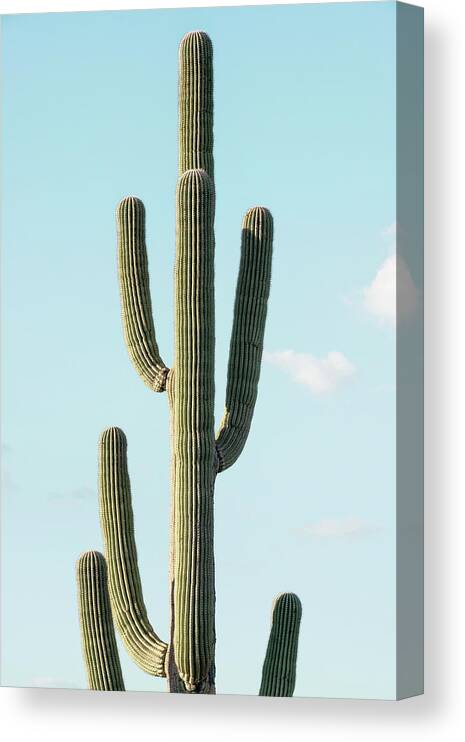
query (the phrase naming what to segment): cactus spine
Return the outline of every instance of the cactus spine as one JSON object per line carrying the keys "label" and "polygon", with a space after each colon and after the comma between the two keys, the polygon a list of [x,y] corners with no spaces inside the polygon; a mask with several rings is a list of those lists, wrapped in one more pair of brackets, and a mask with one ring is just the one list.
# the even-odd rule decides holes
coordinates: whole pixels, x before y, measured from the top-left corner
{"label": "cactus spine", "polygon": [[100,509],[109,581],[109,594],[115,623],[130,655],[149,674],[167,678],[170,692],[215,693],[215,588],[213,538],[213,498],[216,475],[237,461],[249,433],[257,393],[270,282],[273,232],[272,216],[263,206],[248,210],[242,225],[241,259],[237,284],[229,360],[225,411],[217,436],[214,430],[214,222],[215,202],[213,150],[213,53],[210,38],[203,32],[191,32],[182,39],[179,51],[179,176],[176,193],[175,330],[174,368],[168,369],[159,353],[152,312],[145,235],[145,210],[142,201],[132,196],[122,199],[117,210],[119,280],[125,341],[132,363],[146,385],[155,392],[167,391],[171,415],[172,472],[170,554],[170,636],[167,644],[158,637],[148,620],[138,570],[124,432],[110,427],[100,438]]}

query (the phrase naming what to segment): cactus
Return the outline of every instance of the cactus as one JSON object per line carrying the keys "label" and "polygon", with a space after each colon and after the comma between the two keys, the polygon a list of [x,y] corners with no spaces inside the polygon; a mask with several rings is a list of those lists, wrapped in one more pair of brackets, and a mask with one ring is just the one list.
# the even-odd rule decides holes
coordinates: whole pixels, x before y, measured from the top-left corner
{"label": "cactus", "polygon": [[77,575],[81,630],[83,648],[88,677],[89,687],[94,690],[117,691],[125,690],[115,637],[107,585],[107,569],[104,557],[99,552],[91,551],[83,554],[77,562]]}
{"label": "cactus", "polygon": [[[155,392],[167,392],[171,416],[172,473],[170,551],[170,641],[161,641],[148,620],[138,571],[125,436],[119,428],[108,428],[100,438],[99,486],[101,523],[108,569],[109,594],[114,622],[131,657],[143,670],[155,676],[167,677],[170,692],[215,693],[215,587],[213,541],[213,498],[216,475],[235,463],[247,440],[256,400],[271,274],[273,223],[270,212],[261,206],[249,210],[243,219],[241,250],[228,369],[225,412],[216,436],[214,429],[214,221],[215,203],[213,149],[213,90],[212,43],[204,32],[191,32],[182,39],[179,51],[179,175],[176,193],[175,348],[173,369],[166,366],[159,353],[152,312],[145,235],[145,211],[143,203],[133,195],[122,199],[117,209],[119,282],[125,342],[134,367],[147,386]],[[286,620],[272,629],[272,636],[282,630],[286,633],[276,647],[295,641],[295,625],[288,640]],[[90,655],[85,639],[85,656],[88,663]]]}
{"label": "cactus", "polygon": [[272,625],[262,673],[262,680],[259,695],[264,696],[292,696],[294,691],[296,676],[296,666],[299,632],[302,610],[300,599],[294,593],[283,593],[275,599],[272,612]]}

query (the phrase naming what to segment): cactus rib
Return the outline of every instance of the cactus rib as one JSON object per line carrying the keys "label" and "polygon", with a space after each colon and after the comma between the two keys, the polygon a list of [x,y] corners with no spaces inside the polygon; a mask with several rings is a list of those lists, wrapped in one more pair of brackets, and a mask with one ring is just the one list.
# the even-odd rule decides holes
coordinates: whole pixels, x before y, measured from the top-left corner
{"label": "cactus rib", "polygon": [[291,697],[294,691],[296,676],[296,667],[299,631],[302,612],[301,600],[293,593],[281,593],[274,601],[272,612],[272,623],[268,645],[263,667],[261,684],[259,696],[281,696]]}
{"label": "cactus rib", "polygon": [[127,446],[125,434],[118,428],[113,427],[104,431],[100,439],[100,462],[99,477],[101,525],[105,546],[105,552],[108,565],[109,590],[115,623],[129,653],[138,665],[149,674],[160,677],[166,676],[164,666],[167,644],[158,637],[148,620],[138,568],[131,497],[130,483],[127,466]]}
{"label": "cactus rib", "polygon": [[223,471],[235,463],[244,448],[250,428],[256,402],[262,355],[268,297],[270,289],[273,233],[273,221],[270,212],[262,207],[256,207],[249,210],[244,217],[242,228],[241,258],[236,291],[233,325],[230,344],[225,411],[217,436],[217,449],[219,460],[219,471]]}
{"label": "cactus rib", "polygon": [[88,551],[81,555],[77,562],[76,570],[79,604],[82,645],[88,678],[89,688],[93,690],[110,691],[125,691],[112,619],[107,583],[107,570],[105,560],[101,553],[94,551]]}

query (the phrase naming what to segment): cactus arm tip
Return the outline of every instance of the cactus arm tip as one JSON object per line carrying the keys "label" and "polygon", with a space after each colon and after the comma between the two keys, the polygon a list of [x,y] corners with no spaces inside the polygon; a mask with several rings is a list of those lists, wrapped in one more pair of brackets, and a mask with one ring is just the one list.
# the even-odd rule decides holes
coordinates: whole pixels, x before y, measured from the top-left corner
{"label": "cactus arm tip", "polygon": [[201,44],[212,53],[212,44],[211,40],[209,36],[205,31],[197,29],[192,31],[187,32],[182,38],[180,42],[179,47],[180,53],[182,53],[187,45],[194,44]]}
{"label": "cactus arm tip", "polygon": [[133,195],[121,199],[116,211],[118,238],[118,267],[123,327],[126,345],[133,365],[147,386],[155,391],[164,391],[166,387],[166,379],[168,369],[161,358],[157,344],[152,312],[147,255],[145,240],[145,210],[143,202]]}
{"label": "cactus arm tip", "polygon": [[83,654],[87,672],[89,688],[93,690],[110,691],[125,691],[116,641],[108,592],[106,563],[102,554],[96,551],[89,551],[82,554],[77,561],[76,570],[82,645]]}
{"label": "cactus arm tip", "polygon": [[244,217],[242,228],[241,255],[234,310],[233,325],[230,344],[225,409],[224,415],[218,431],[216,445],[220,471],[230,467],[237,460],[245,445],[251,424],[258,391],[268,299],[270,290],[273,236],[273,219],[268,209],[259,206],[249,210]]}
{"label": "cactus arm tip", "polygon": [[105,430],[100,437],[99,450],[99,481],[101,526],[105,544],[105,552],[108,565],[109,592],[115,623],[129,653],[140,667],[149,674],[161,677],[165,677],[165,669],[164,665],[167,646],[157,635],[149,622],[143,596],[137,558],[129,476],[127,466],[127,447],[126,436],[120,428],[112,427]]}

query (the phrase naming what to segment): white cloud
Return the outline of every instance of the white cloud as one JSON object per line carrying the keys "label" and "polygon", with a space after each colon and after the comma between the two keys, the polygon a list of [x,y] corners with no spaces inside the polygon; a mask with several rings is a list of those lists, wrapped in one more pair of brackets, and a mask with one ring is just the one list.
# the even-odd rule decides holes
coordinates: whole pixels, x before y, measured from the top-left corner
{"label": "white cloud", "polygon": [[329,353],[325,358],[319,359],[307,353],[299,353],[293,350],[270,352],[265,351],[263,355],[264,360],[288,373],[294,381],[307,387],[315,394],[323,394],[332,391],[343,381],[355,373],[355,368],[342,353],[335,351]]}
{"label": "white cloud", "polygon": [[338,519],[324,519],[305,525],[298,529],[299,533],[320,539],[337,538],[345,538],[369,534],[379,530],[378,527],[359,518],[353,517]]}
{"label": "white cloud", "polygon": [[392,254],[383,263],[369,286],[363,290],[363,303],[366,310],[382,321],[394,325],[397,319],[404,319],[413,314],[417,305],[418,293],[407,266],[401,257]]}
{"label": "white cloud", "polygon": [[392,255],[387,258],[378,271],[370,285],[363,290],[363,301],[365,309],[382,320],[394,324],[396,316],[396,256]]}

